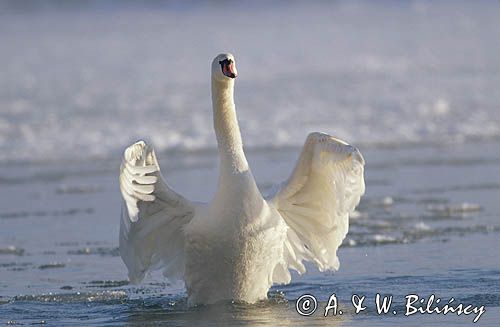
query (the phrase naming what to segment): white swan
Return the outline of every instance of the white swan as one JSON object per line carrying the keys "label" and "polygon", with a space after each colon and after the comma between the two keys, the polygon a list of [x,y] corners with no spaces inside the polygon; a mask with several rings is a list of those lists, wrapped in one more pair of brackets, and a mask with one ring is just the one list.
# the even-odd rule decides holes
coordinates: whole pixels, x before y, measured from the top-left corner
{"label": "white swan", "polygon": [[263,197],[257,187],[244,153],[233,100],[234,80],[237,74],[233,54],[219,54],[212,63],[212,95],[214,123],[220,158],[220,173],[217,192],[212,202],[208,204],[191,202],[172,190],[163,179],[153,148],[141,141],[126,148],[120,174],[120,187],[125,203],[122,213],[120,233],[120,252],[129,272],[131,282],[140,282],[149,269],[162,268],[167,279],[184,279],[190,305],[213,303],[220,300],[231,300],[252,303],[267,298],[267,292],[273,283],[289,283],[291,279],[289,268],[304,274],[303,260],[313,262],[321,271],[339,268],[339,262],[336,253],[348,230],[348,219],[364,192],[364,159],[356,148],[340,140],[323,133],[312,133],[308,136],[297,164],[288,180],[271,196]]}

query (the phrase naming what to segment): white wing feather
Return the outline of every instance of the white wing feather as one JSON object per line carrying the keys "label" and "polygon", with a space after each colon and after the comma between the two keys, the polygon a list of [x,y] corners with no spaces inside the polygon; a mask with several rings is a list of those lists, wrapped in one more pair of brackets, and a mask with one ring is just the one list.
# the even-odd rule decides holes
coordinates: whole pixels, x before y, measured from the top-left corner
{"label": "white wing feather", "polygon": [[365,190],[364,177],[364,160],[358,149],[342,141],[322,133],[311,133],[307,139],[297,164],[290,178],[283,184],[281,188],[269,201],[278,211],[288,226],[287,237],[285,243],[284,262],[276,267],[272,280],[277,283],[290,283],[289,267],[301,273],[305,272],[303,261],[314,262],[320,271],[329,270],[336,270],[340,267],[336,252],[348,232],[349,214],[354,210]]}
{"label": "white wing feather", "polygon": [[129,271],[129,279],[135,283],[140,282],[144,277],[146,272],[151,269],[164,268],[164,275],[171,279],[181,279],[184,272],[184,239],[183,228],[193,217],[196,209],[195,205],[172,190],[166,183],[161,175],[159,166],[153,149],[141,140],[126,149],[120,171],[120,188],[124,201],[120,229],[120,254]]}

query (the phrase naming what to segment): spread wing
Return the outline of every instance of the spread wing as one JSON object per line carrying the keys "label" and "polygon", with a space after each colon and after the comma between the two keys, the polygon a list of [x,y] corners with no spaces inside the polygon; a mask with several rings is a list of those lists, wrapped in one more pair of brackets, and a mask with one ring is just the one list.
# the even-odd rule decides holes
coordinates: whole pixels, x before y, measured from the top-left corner
{"label": "spread wing", "polygon": [[276,267],[273,276],[273,281],[277,283],[290,283],[290,274],[288,269],[293,269],[301,273],[306,272],[302,261],[309,261],[314,263],[320,271],[329,270],[338,270],[339,262],[336,252],[348,232],[349,214],[354,210],[365,190],[364,177],[364,160],[358,149],[329,135],[321,133],[312,133],[308,136],[296,166],[292,174],[277,193],[268,200],[276,208],[288,226],[283,263]]}
{"label": "spread wing", "polygon": [[120,254],[129,271],[129,277],[132,282],[136,283],[141,281],[149,269],[164,268],[164,274],[167,278],[176,279],[182,278],[184,271],[184,240],[183,227],[190,222],[195,213],[196,205],[173,191],[167,184],[163,178],[153,149],[142,140],[126,148],[120,171],[120,188],[124,201],[120,229]]}

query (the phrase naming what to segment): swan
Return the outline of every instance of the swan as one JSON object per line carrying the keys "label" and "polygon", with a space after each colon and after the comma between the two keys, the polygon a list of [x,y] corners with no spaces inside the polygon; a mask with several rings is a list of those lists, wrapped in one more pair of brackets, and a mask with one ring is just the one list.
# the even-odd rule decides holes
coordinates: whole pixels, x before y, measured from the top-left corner
{"label": "swan", "polygon": [[128,270],[131,283],[139,283],[149,270],[162,268],[164,276],[170,280],[184,280],[189,305],[209,304],[224,300],[252,303],[265,299],[272,284],[286,284],[291,282],[290,269],[302,274],[306,272],[304,261],[312,262],[321,271],[339,269],[337,250],[348,232],[349,214],[354,210],[365,190],[363,157],[357,148],[327,134],[315,132],[308,135],[297,163],[290,177],[271,194],[263,197],[257,186],[244,153],[233,97],[235,79],[237,75],[234,56],[228,53],[219,55],[212,61],[211,72],[213,119],[220,161],[218,187],[211,203],[198,203],[190,201],[174,191],[163,178],[153,147],[141,140],[125,149],[119,177],[120,188],[124,203],[121,216],[119,246],[121,256]]}

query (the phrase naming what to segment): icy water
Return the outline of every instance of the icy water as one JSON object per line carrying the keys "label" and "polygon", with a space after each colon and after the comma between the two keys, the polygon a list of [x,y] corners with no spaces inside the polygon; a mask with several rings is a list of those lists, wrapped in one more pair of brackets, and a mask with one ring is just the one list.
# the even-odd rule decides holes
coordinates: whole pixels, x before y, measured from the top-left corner
{"label": "icy water", "polygon": [[[189,326],[202,325],[413,326],[472,325],[476,315],[437,314],[404,316],[406,295],[415,294],[427,299],[433,294],[445,304],[451,301],[486,308],[476,325],[497,327],[500,316],[500,164],[500,42],[500,3],[492,1],[459,2],[396,1],[286,2],[201,3],[193,2],[150,2],[145,5],[112,1],[89,1],[60,6],[55,2],[4,1],[0,3],[0,265],[0,324],[92,325],[148,325]],[[236,103],[249,161],[263,193],[289,176],[307,132],[320,130],[357,144],[365,157],[367,192],[351,221],[349,233],[339,252],[340,271],[322,274],[310,266],[307,275],[295,276],[291,285],[272,287],[269,300],[253,305],[230,303],[188,309],[182,283],[170,283],[155,272],[139,285],[130,285],[117,248],[121,200],[116,179],[122,150],[131,142],[145,137],[157,147],[163,172],[176,190],[192,200],[210,201],[217,181],[217,161],[210,109],[209,62],[220,51],[232,51],[237,59]],[[318,310],[309,317],[296,312],[296,300],[306,293],[318,298]],[[394,303],[386,316],[375,313],[375,294],[393,297]],[[323,317],[326,302],[335,292],[342,315]],[[351,300],[352,295],[366,296],[366,310],[356,315]]]}
{"label": "icy water", "polygon": [[500,41],[500,4],[496,1],[453,2],[421,1],[333,2],[243,2],[238,5],[198,4],[189,0],[162,6],[114,5],[80,8],[48,6],[21,9],[17,6],[0,11],[0,62],[2,66],[0,81],[0,161],[38,160],[119,155],[128,143],[146,137],[153,141],[158,149],[207,149],[216,146],[212,131],[209,66],[213,57],[222,51],[232,51],[236,56],[239,75],[236,86],[236,102],[246,145],[252,147],[281,146],[298,146],[303,143],[305,132],[319,130],[335,134],[352,142],[395,144],[434,141],[461,142],[470,138],[499,136]]}
{"label": "icy water", "polygon": [[[362,148],[367,162],[366,171],[367,193],[351,223],[349,234],[339,253],[342,268],[336,273],[320,273],[311,268],[309,274],[295,277],[290,285],[274,287],[270,294],[272,300],[252,306],[229,304],[187,309],[183,285],[170,285],[156,273],[137,286],[129,285],[117,248],[117,241],[120,200],[117,183],[118,160],[87,162],[11,165],[2,165],[0,197],[0,295],[0,315],[2,322],[62,324],[139,325],[162,322],[173,326],[214,325],[294,325],[298,323],[324,325],[412,325],[430,321],[437,325],[471,325],[474,316],[433,315],[404,317],[404,295],[415,294],[425,297],[434,294],[446,301],[453,297],[458,303],[484,305],[486,311],[477,324],[492,327],[500,317],[500,260],[496,252],[500,245],[500,157],[498,140],[450,146],[426,146],[379,148]],[[177,190],[191,199],[209,200],[216,183],[216,157],[213,152],[189,153],[169,152],[160,157],[167,178]],[[248,151],[249,160],[264,192],[273,183],[283,180],[291,169],[299,148]],[[333,292],[346,313],[341,316],[323,318],[321,309],[308,318],[296,314],[294,301],[302,294],[313,294],[320,302],[320,308]],[[399,316],[379,317],[375,312],[374,297],[376,293],[394,296],[394,309],[402,311]],[[355,315],[350,300],[353,294],[366,295],[368,311]]]}

